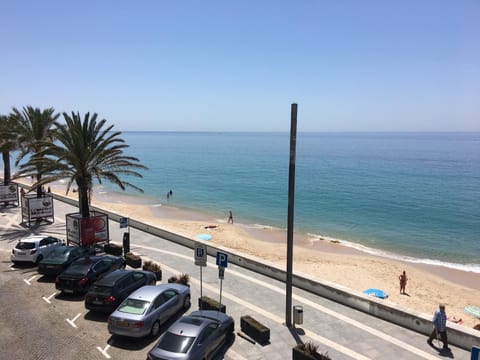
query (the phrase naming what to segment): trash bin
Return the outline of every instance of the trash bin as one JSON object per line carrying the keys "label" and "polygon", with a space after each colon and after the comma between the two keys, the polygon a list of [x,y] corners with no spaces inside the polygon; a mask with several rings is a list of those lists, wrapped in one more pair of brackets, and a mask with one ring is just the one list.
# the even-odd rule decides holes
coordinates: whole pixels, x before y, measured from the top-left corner
{"label": "trash bin", "polygon": [[295,305],[297,306],[293,306],[293,320],[294,324],[303,324],[303,306]]}

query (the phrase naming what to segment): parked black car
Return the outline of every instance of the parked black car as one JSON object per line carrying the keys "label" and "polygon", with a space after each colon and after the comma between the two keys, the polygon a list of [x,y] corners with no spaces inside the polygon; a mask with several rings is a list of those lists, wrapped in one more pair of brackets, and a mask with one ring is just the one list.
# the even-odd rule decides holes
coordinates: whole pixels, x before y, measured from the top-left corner
{"label": "parked black car", "polygon": [[89,250],[83,247],[75,246],[63,246],[54,249],[44,258],[39,262],[38,267],[38,273],[49,276],[56,276],[62,272],[74,261],[89,254]]}
{"label": "parked black car", "polygon": [[66,293],[75,293],[87,291],[91,284],[108,273],[121,268],[125,268],[126,264],[125,259],[121,257],[109,256],[87,256],[73,262],[67,269],[58,276],[55,281],[56,289]]}
{"label": "parked black car", "polygon": [[156,277],[154,273],[149,271],[133,270],[115,270],[94,283],[87,292],[85,299],[85,307],[90,310],[108,313],[113,312],[124,299],[128,297],[132,292],[145,285],[156,285]]}

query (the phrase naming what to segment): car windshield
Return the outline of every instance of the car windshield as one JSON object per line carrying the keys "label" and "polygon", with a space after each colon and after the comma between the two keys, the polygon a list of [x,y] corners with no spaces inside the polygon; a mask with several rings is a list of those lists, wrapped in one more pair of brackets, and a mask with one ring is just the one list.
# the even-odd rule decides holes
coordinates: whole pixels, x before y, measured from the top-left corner
{"label": "car windshield", "polygon": [[142,300],[132,299],[127,299],[119,306],[118,311],[130,314],[139,315],[144,314],[145,312],[148,308],[150,304],[150,302]]}
{"label": "car windshield", "polygon": [[166,332],[158,344],[157,348],[171,352],[178,353],[185,353],[188,351],[195,339],[195,337],[190,337],[179,335],[174,334],[170,332]]}
{"label": "car windshield", "polygon": [[15,247],[15,248],[21,250],[25,250],[34,249],[35,247],[35,243],[33,242],[29,242],[19,241]]}
{"label": "car windshield", "polygon": [[67,260],[69,253],[71,249],[64,247],[57,247],[51,252],[47,255],[48,258],[53,259],[53,258],[58,259],[56,258],[60,259]]}
{"label": "car windshield", "polygon": [[74,262],[69,266],[65,272],[70,274],[74,273],[87,274],[92,265],[91,263],[87,263],[83,262],[76,263]]}

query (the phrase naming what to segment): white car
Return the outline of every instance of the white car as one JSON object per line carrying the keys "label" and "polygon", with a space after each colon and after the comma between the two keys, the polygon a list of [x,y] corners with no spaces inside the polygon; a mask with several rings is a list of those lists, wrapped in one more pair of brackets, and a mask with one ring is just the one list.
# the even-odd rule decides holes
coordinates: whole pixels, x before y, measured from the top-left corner
{"label": "white car", "polygon": [[12,250],[11,261],[15,264],[21,262],[29,262],[37,264],[40,261],[55,248],[65,245],[63,240],[47,235],[33,235],[28,237],[21,239]]}

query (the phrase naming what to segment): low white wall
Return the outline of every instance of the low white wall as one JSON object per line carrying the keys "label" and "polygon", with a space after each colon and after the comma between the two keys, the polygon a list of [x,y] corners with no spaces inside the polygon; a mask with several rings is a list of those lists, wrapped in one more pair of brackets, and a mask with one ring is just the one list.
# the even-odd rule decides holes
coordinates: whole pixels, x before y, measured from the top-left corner
{"label": "low white wall", "polygon": [[[431,333],[433,326],[431,319],[421,314],[387,304],[383,301],[335,284],[313,278],[307,275],[298,273],[293,275],[292,280],[294,286],[380,318],[426,335]],[[230,249],[212,246],[202,241],[202,244],[207,244],[207,253],[212,256],[216,256],[217,251],[227,252],[229,262],[286,283],[286,271],[273,264],[269,264],[264,261],[249,255],[232,253]],[[480,343],[480,336],[478,331],[455,324],[448,323],[448,330],[449,343],[468,350]],[[137,229],[193,249],[199,242],[194,240],[130,218],[129,225]],[[106,213],[113,221],[118,221],[122,216],[116,213],[102,208],[92,207],[92,209]],[[52,194],[54,198],[78,207],[78,201],[56,194]],[[304,316],[308,316],[308,312],[304,312]]]}

